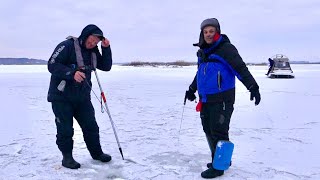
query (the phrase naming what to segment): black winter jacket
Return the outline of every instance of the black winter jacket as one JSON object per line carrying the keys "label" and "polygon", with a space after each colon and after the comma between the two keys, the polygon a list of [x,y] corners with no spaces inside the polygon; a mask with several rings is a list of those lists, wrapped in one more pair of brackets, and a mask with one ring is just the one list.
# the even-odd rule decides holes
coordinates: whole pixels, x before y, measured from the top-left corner
{"label": "black winter jacket", "polygon": [[[48,69],[51,74],[50,86],[49,89],[47,99],[49,102],[58,101],[77,101],[90,100],[90,93],[92,84],[91,81],[91,70],[85,72],[86,80],[81,83],[77,83],[74,79],[74,75],[77,70],[77,63],[76,56],[73,39],[69,39],[60,43],[55,49],[48,62]],[[91,56],[92,52],[95,52],[97,57],[97,69],[104,71],[110,71],[112,64],[112,56],[110,47],[101,47],[102,51],[102,56],[100,53],[97,46],[92,49],[85,49],[85,42],[89,35],[93,34],[93,32],[101,31],[96,25],[90,25],[84,28],[78,39],[80,44],[82,56],[83,56],[84,65],[88,66],[92,66],[92,62]],[[66,84],[63,91],[59,91],[58,88],[59,84],[65,79]]]}

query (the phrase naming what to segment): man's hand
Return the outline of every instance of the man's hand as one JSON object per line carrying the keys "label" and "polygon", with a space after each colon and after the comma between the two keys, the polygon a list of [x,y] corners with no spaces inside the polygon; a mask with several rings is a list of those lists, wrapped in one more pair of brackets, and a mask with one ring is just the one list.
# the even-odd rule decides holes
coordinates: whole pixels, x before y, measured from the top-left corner
{"label": "man's hand", "polygon": [[79,83],[82,83],[80,82],[84,81],[85,77],[86,78],[84,73],[79,71],[76,71],[74,76],[74,80]]}
{"label": "man's hand", "polygon": [[102,47],[106,47],[110,46],[110,43],[108,39],[106,38],[104,38],[101,42]]}
{"label": "man's hand", "polygon": [[194,101],[196,99],[195,92],[193,92],[193,91],[189,89],[190,90],[186,91],[185,96],[189,101]]}
{"label": "man's hand", "polygon": [[251,101],[255,99],[255,105],[258,105],[259,104],[261,100],[261,96],[259,91],[259,87],[258,85],[254,85],[249,89],[250,93],[250,99]]}

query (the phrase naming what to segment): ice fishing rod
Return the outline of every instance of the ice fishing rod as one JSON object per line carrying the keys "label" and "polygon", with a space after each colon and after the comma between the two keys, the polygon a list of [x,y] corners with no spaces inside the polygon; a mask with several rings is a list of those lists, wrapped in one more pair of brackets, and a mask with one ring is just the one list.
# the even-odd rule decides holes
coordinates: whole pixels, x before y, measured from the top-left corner
{"label": "ice fishing rod", "polygon": [[186,102],[187,98],[187,94],[186,92],[184,99],[183,108],[181,117],[179,130],[178,135],[178,142],[179,144],[180,136],[181,126],[182,124],[184,113]]}
{"label": "ice fishing rod", "polygon": [[107,113],[109,117],[109,119],[111,123],[114,134],[118,145],[119,150],[121,154],[123,161],[124,159],[122,149],[120,145],[120,144],[117,133],[115,127],[114,123],[112,118],[107,104],[105,95],[99,80],[98,75],[95,69],[94,71],[99,87],[101,92],[101,96],[103,100]]}
{"label": "ice fishing rod", "polygon": [[[178,135],[178,144],[180,139],[180,134],[182,123],[183,120],[185,107],[187,98],[187,94],[186,92],[184,99],[183,108],[181,117],[179,130]],[[196,104],[197,102],[196,97],[195,99]]]}
{"label": "ice fishing rod", "polygon": [[[101,97],[103,101],[105,106],[102,106],[107,113],[109,117],[109,119],[111,123],[112,127],[117,143],[119,150],[123,160],[124,160],[124,158],[122,150],[118,137],[113,120],[112,118],[107,104],[105,95],[99,80],[97,73],[95,69],[93,69],[94,72],[100,89],[101,95]],[[101,102],[98,97],[87,80],[86,78],[85,80],[86,82],[91,89],[91,90],[94,94],[100,103],[102,104],[102,100]]]}

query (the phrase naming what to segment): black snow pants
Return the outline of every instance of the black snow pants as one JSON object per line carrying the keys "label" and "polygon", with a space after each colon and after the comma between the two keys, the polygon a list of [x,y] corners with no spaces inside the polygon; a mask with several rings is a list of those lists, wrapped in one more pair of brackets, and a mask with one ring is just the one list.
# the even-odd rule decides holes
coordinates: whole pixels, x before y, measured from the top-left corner
{"label": "black snow pants", "polygon": [[85,143],[92,157],[97,157],[103,153],[101,148],[99,134],[99,128],[96,121],[94,109],[90,100],[84,100],[86,101],[74,102],[52,102],[52,108],[55,115],[55,121],[57,129],[56,142],[60,151],[63,153],[71,153],[73,148],[73,136],[74,132],[73,125],[73,117],[76,119],[82,130]]}
{"label": "black snow pants", "polygon": [[229,140],[229,128],[231,116],[234,110],[233,103],[228,103],[222,102],[220,103],[203,103],[201,112],[200,113],[203,129],[205,133],[211,153],[212,157],[212,161],[213,160],[216,147],[218,141],[221,140]]}

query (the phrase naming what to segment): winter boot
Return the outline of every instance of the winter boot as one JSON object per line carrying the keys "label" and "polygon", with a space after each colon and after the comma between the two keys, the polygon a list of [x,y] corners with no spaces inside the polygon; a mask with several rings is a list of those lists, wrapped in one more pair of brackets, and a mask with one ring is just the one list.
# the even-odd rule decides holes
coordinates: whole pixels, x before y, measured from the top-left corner
{"label": "winter boot", "polygon": [[212,163],[207,163],[207,168],[211,168],[212,167]]}
{"label": "winter boot", "polygon": [[63,166],[67,168],[73,169],[77,169],[80,168],[81,165],[73,159],[72,153],[63,153],[62,167]]}
{"label": "winter boot", "polygon": [[[212,167],[212,163],[207,163],[207,168],[211,168]],[[232,165],[232,161],[230,161],[230,167]]]}
{"label": "winter boot", "polygon": [[217,170],[211,167],[212,168],[210,168],[206,170],[201,173],[201,177],[204,178],[208,179],[213,178],[220,176],[221,176],[225,173],[224,172],[223,170]]}
{"label": "winter boot", "polygon": [[214,151],[211,155],[212,160],[211,163],[207,163],[207,168],[212,168],[213,166],[212,167],[212,163],[214,160]]}
{"label": "winter boot", "polygon": [[100,160],[102,162],[108,162],[112,160],[110,159],[112,159],[110,155],[103,153],[101,155],[92,157],[94,160]]}

